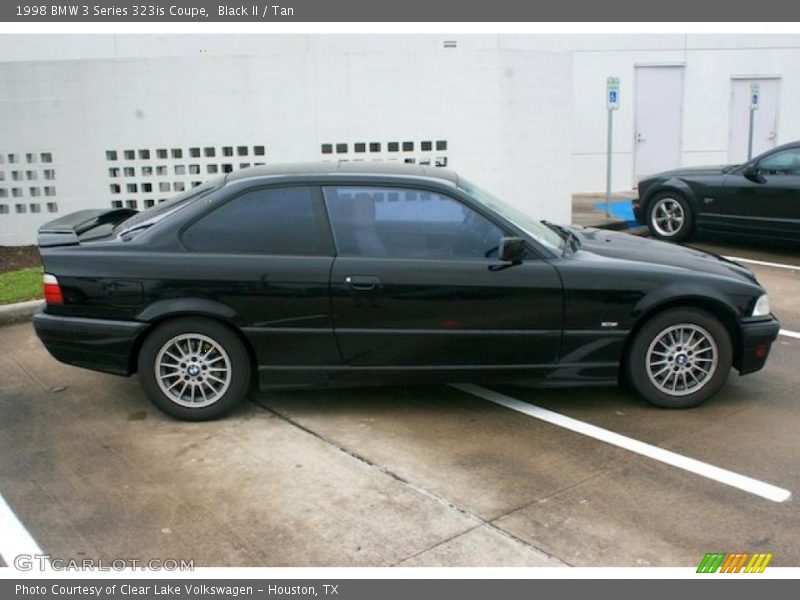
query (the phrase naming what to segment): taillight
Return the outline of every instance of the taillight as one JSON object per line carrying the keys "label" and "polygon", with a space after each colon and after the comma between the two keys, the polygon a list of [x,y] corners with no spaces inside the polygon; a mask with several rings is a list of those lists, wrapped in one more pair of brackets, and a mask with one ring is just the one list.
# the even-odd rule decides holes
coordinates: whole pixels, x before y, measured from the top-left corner
{"label": "taillight", "polygon": [[60,305],[64,303],[63,296],[57,278],[53,275],[45,273],[43,276],[43,285],[44,297],[47,304],[55,304]]}

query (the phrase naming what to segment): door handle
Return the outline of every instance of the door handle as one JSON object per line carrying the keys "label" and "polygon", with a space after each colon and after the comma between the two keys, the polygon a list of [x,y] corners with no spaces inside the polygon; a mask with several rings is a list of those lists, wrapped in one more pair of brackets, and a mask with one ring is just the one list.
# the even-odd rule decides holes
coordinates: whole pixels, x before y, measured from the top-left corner
{"label": "door handle", "polygon": [[645,141],[645,139],[642,135],[642,134],[637,132],[636,137],[636,141],[641,143],[641,142]]}
{"label": "door handle", "polygon": [[381,282],[379,277],[375,276],[368,276],[352,275],[345,278],[345,282],[353,291],[371,291],[379,287]]}

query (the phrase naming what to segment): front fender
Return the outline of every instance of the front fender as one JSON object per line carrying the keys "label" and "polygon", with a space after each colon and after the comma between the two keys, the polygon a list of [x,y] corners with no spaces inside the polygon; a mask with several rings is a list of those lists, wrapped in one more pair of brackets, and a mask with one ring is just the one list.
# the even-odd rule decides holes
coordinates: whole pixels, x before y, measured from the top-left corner
{"label": "front fender", "polygon": [[741,310],[729,296],[720,290],[701,282],[681,282],[668,284],[654,289],[640,299],[633,307],[630,317],[632,322],[628,325],[632,326],[646,316],[666,306],[684,303],[688,305],[704,305],[725,311],[726,315],[736,321],[740,320]]}
{"label": "front fender", "polygon": [[649,204],[654,196],[665,191],[672,191],[680,193],[690,204],[695,210],[698,205],[698,198],[696,192],[687,182],[680,178],[676,177],[672,177],[653,187],[648,191],[646,196],[643,200],[642,206],[645,211],[649,210]]}

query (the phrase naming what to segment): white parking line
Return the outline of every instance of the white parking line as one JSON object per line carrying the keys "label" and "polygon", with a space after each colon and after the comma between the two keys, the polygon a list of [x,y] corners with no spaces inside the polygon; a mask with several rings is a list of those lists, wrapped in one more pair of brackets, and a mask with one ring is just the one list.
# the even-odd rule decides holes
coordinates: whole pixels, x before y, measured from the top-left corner
{"label": "white parking line", "polygon": [[43,555],[42,550],[24,526],[0,494],[0,554],[8,567],[13,567],[15,557],[19,555]]}
{"label": "white parking line", "polygon": [[737,262],[749,263],[758,265],[793,270],[800,270],[800,266],[791,265],[782,263],[771,262],[732,256],[724,256],[724,258]]}
{"label": "white parking line", "polygon": [[541,420],[673,466],[739,489],[775,502],[784,502],[791,496],[791,492],[767,483],[678,454],[634,439],[516,399],[492,390],[471,384],[452,384],[451,387]]}
{"label": "white parking line", "polygon": [[790,330],[780,329],[778,334],[788,337],[794,338],[796,339],[800,339],[800,333],[798,332],[792,331]]}

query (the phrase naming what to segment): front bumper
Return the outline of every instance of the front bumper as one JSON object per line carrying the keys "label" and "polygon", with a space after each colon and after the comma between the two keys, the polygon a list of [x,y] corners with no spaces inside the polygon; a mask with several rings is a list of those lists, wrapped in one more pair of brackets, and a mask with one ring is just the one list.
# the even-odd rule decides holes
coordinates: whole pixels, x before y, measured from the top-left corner
{"label": "front bumper", "polygon": [[642,205],[641,198],[637,197],[631,201],[632,203],[632,211],[635,219],[638,223],[643,225],[646,224],[642,210]]}
{"label": "front bumper", "polygon": [[58,316],[48,314],[42,309],[33,316],[33,324],[37,335],[51,355],[58,360],[67,364],[120,375],[130,375],[134,369],[133,351],[137,340],[147,327],[147,323]]}
{"label": "front bumper", "polygon": [[768,318],[759,318],[755,320],[748,320],[740,322],[740,352],[737,367],[741,375],[747,374],[760,370],[767,360],[772,342],[777,338],[780,328],[780,323],[772,316]]}

